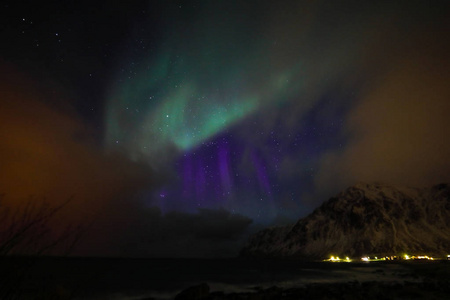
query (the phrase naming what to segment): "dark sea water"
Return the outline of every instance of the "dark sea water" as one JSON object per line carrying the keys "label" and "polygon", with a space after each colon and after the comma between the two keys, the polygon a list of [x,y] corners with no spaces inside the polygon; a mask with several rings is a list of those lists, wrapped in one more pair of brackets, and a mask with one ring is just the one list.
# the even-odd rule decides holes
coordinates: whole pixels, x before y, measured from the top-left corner
{"label": "dark sea water", "polygon": [[450,276],[450,263],[446,261],[375,262],[367,263],[362,262],[348,263],[310,262],[290,260],[217,259],[213,260],[197,259],[141,259],[119,258],[46,258],[10,258],[1,260],[1,293],[19,293],[25,300],[28,296],[37,294],[48,295],[67,296],[73,299],[142,299],[146,297],[153,297],[157,299],[171,299],[183,289],[203,282],[208,283],[212,291],[237,292],[246,292],[261,288],[276,286],[284,288],[298,287],[314,283],[381,281],[389,282],[406,281],[420,281],[431,276]]}

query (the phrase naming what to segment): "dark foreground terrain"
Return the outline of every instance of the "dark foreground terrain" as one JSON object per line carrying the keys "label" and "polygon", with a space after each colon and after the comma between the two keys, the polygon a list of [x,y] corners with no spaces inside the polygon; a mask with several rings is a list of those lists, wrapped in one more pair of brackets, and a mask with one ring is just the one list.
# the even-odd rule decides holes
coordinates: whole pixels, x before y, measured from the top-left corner
{"label": "dark foreground terrain", "polygon": [[361,283],[357,281],[343,283],[320,283],[310,284],[304,287],[283,289],[275,286],[265,289],[255,288],[255,292],[227,293],[219,291],[210,293],[208,284],[203,284],[191,287],[178,294],[175,298],[176,300],[185,299],[231,299],[246,299],[250,300],[269,299],[347,299],[365,299],[363,300],[378,299],[448,299],[450,292],[449,282],[418,282],[391,283],[370,281]]}
{"label": "dark foreground terrain", "polygon": [[309,262],[290,260],[257,260],[235,259],[210,260],[188,259],[130,259],[108,258],[9,258],[1,258],[0,291],[0,299],[365,299],[447,299],[450,294],[450,262],[445,260],[437,261],[418,261],[333,263],[329,262]]}

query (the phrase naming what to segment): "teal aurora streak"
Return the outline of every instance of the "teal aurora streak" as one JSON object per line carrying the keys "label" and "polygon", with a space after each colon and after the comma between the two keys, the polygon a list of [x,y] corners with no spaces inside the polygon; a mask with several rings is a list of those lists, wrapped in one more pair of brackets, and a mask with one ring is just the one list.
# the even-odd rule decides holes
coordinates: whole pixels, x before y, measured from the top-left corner
{"label": "teal aurora streak", "polygon": [[[181,63],[175,65],[169,60],[167,55],[163,55],[156,64],[149,66],[138,71],[130,78],[119,84],[112,93],[107,111],[107,130],[106,141],[109,146],[123,145],[135,160],[141,156],[156,155],[168,148],[175,146],[177,150],[185,151],[191,149],[242,119],[260,108],[274,103],[273,99],[286,99],[279,96],[285,92],[290,76],[291,71],[278,75],[274,78],[264,80],[258,83],[259,89],[252,88],[242,74],[247,73],[238,67],[233,73],[224,65],[215,70],[210,67],[200,68]],[[213,74],[208,78],[203,74]]]}
{"label": "teal aurora streak", "polygon": [[106,109],[106,129],[105,142],[108,148],[117,147],[123,149],[134,159],[157,157],[169,149],[182,152],[194,148],[247,116],[271,105],[279,105],[297,93],[302,85],[302,69],[297,52],[293,61],[289,59],[292,54],[272,50],[273,40],[258,37],[266,29],[260,24],[256,25],[243,16],[233,15],[223,20],[220,8],[213,7],[210,14],[201,14],[195,22],[179,22],[166,29],[170,37],[161,42],[155,49],[142,51],[140,55],[131,55],[123,61],[126,66],[117,74],[115,83],[111,86]]}

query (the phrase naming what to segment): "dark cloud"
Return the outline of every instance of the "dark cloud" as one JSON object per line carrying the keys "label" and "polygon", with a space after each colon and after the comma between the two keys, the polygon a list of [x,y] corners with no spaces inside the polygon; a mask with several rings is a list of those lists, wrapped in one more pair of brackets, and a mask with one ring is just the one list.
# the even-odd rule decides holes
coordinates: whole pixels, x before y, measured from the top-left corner
{"label": "dark cloud", "polygon": [[114,195],[142,187],[156,186],[160,180],[150,168],[143,164],[133,162],[117,154],[106,154],[91,138],[93,130],[78,117],[70,107],[57,106],[68,102],[66,96],[60,93],[56,93],[54,88],[47,86],[41,88],[43,81],[38,84],[32,80],[23,76],[3,63],[0,91],[1,95],[0,110],[0,133],[2,140],[0,146],[0,190],[11,199],[20,199],[31,195],[46,196],[49,201],[64,200],[73,195],[80,201],[87,201],[94,211],[97,204]]}
{"label": "dark cloud", "polygon": [[121,209],[114,214],[110,211],[99,220],[97,225],[80,246],[78,252],[85,255],[84,251],[91,255],[97,253],[101,255],[144,257],[226,257],[236,255],[245,238],[252,220],[242,215],[234,214],[224,210],[199,209],[197,213],[171,212],[163,215],[158,207],[145,208],[141,206],[131,207],[128,201]]}
{"label": "dark cloud", "polygon": [[2,69],[0,81],[0,167],[0,191],[4,196],[1,204],[18,210],[28,201],[42,201],[52,206],[56,206],[72,198],[68,206],[58,213],[56,227],[71,223],[77,225],[96,224],[97,220],[104,218],[104,213],[119,217],[124,214],[116,214],[124,199],[133,199],[133,195],[144,189],[151,189],[159,185],[163,180],[163,174],[157,174],[145,164],[133,162],[118,154],[106,153],[97,145],[92,137],[93,130],[68,106],[67,96],[61,93],[49,83],[42,79],[38,82],[24,76],[6,63],[2,63],[0,67]]}
{"label": "dark cloud", "polygon": [[396,46],[404,51],[389,62],[370,84],[367,84],[358,101],[348,114],[343,134],[349,136],[349,143],[341,149],[330,151],[322,157],[316,184],[317,189],[324,188],[335,191],[359,181],[381,181],[393,184],[416,186],[430,185],[445,181],[450,181],[450,144],[448,140],[450,133],[450,119],[448,115],[450,108],[450,86],[447,81],[450,76],[449,44],[446,40],[443,29],[448,27],[443,23],[437,22],[434,27],[421,28],[409,42]]}

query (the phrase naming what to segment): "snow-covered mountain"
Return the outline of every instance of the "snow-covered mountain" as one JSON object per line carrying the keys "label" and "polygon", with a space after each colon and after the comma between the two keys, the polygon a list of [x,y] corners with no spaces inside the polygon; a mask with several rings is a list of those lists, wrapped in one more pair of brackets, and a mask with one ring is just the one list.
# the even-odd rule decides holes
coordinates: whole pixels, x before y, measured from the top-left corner
{"label": "snow-covered mountain", "polygon": [[398,255],[404,253],[420,255],[425,254],[442,255],[450,253],[450,185],[442,184],[429,188],[402,188],[390,186],[383,184],[372,184],[360,183],[347,189],[324,203],[308,216],[299,220],[295,225],[262,230],[251,237],[241,252],[242,256],[323,258],[332,255],[356,257],[364,255]]}

